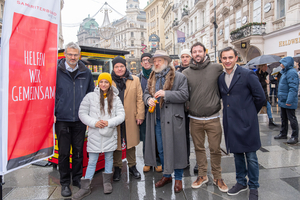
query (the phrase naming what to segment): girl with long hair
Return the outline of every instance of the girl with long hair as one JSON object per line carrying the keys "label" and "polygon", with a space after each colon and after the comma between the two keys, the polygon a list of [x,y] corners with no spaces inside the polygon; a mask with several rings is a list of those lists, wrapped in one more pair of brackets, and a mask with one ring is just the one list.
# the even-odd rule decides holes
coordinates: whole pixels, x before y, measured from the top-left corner
{"label": "girl with long hair", "polygon": [[125,118],[125,113],[123,105],[118,95],[118,90],[112,84],[112,79],[110,73],[101,73],[98,78],[97,85],[94,91],[86,95],[81,103],[79,110],[79,117],[81,121],[89,127],[88,133],[87,150],[89,153],[89,160],[85,176],[81,180],[81,188],[73,197],[74,200],[82,199],[83,198],[91,193],[90,185],[95,171],[98,158],[100,153],[104,153],[105,157],[105,170],[103,173],[103,179],[104,193],[108,194],[112,192],[112,185],[111,185],[113,162],[113,153],[117,148],[117,126],[123,122]]}

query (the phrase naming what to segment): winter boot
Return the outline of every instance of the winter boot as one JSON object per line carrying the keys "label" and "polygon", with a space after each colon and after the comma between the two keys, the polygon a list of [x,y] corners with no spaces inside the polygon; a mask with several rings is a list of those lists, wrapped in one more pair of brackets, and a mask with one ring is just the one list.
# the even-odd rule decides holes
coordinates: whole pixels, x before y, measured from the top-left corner
{"label": "winter boot", "polygon": [[103,171],[103,180],[104,194],[108,194],[112,193],[112,188],[113,190],[112,186],[111,181],[113,174],[114,173],[104,173]]}
{"label": "winter boot", "polygon": [[87,196],[91,193],[90,184],[91,183],[90,179],[83,179],[82,177],[81,182],[81,189],[75,194],[73,196],[72,200],[80,200]]}
{"label": "winter boot", "polygon": [[273,118],[269,118],[269,126],[278,126],[275,122],[274,124]]}

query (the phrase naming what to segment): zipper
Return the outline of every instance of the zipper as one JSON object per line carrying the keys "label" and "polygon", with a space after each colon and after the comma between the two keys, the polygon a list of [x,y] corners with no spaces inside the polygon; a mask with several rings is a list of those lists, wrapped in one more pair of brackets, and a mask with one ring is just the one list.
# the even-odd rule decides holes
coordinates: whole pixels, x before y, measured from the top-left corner
{"label": "zipper", "polygon": [[74,98],[73,107],[73,120],[75,123],[75,78],[73,81],[73,91],[74,97],[73,100]]}

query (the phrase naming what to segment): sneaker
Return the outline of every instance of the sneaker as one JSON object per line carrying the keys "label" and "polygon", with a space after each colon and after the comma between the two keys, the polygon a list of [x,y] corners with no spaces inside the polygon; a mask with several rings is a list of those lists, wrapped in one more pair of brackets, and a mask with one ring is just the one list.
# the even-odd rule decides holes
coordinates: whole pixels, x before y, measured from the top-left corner
{"label": "sneaker", "polygon": [[247,190],[247,186],[244,186],[238,183],[236,183],[235,186],[234,186],[226,193],[229,195],[236,195],[243,191],[246,191]]}
{"label": "sneaker", "polygon": [[162,166],[160,166],[162,165],[155,167],[155,171],[158,172],[162,172]]}
{"label": "sneaker", "polygon": [[194,188],[199,188],[204,184],[208,182],[208,177],[206,176],[202,177],[204,176],[198,176],[196,180],[197,181],[194,181],[191,187]]}
{"label": "sneaker", "polygon": [[150,170],[150,166],[144,166],[143,168],[143,172],[149,172]]}
{"label": "sneaker", "polygon": [[249,200],[258,200],[258,190],[256,189],[250,189],[249,198]]}
{"label": "sneaker", "polygon": [[214,179],[214,185],[216,185],[221,192],[228,192],[228,188],[226,184],[224,183],[223,179]]}

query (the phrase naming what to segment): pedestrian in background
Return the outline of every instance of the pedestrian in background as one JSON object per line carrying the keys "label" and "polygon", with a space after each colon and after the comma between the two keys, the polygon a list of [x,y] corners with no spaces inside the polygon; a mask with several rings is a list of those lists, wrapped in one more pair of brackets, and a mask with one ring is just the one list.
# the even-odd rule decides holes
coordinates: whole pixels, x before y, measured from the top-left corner
{"label": "pedestrian in background", "polygon": [[270,86],[269,101],[272,106],[273,103],[272,96],[274,100],[274,104],[278,103],[277,102],[277,90],[278,86],[277,77],[275,75],[271,75],[271,73],[269,76]]}
{"label": "pedestrian in background", "polygon": [[99,75],[97,83],[97,86],[94,91],[86,95],[81,103],[79,110],[79,117],[83,123],[89,127],[88,133],[87,150],[89,154],[89,159],[85,177],[81,179],[81,189],[73,196],[72,200],[78,200],[88,196],[91,192],[90,185],[95,172],[98,159],[100,153],[104,153],[105,157],[105,171],[102,173],[103,179],[104,194],[108,194],[112,192],[112,187],[111,182],[113,174],[112,170],[113,166],[113,153],[117,148],[117,126],[123,122],[125,118],[125,112],[121,101],[118,95],[119,91],[112,85],[112,79],[110,74],[104,72]]}
{"label": "pedestrian in background", "polygon": [[256,74],[258,77],[262,87],[265,93],[266,99],[266,101],[264,105],[265,106],[267,107],[267,113],[269,120],[269,126],[277,126],[277,124],[275,124],[272,116],[271,105],[269,101],[267,87],[268,83],[269,85],[269,80],[267,80],[268,73],[267,70],[268,66],[266,65],[268,64],[258,65],[258,71],[257,69]]}
{"label": "pedestrian in background", "polygon": [[210,153],[211,170],[214,178],[213,182],[221,192],[227,192],[228,188],[222,178],[221,159],[221,150],[220,146],[222,137],[222,131],[219,112],[221,108],[220,98],[218,84],[218,77],[223,71],[223,67],[219,64],[210,62],[210,58],[206,53],[206,48],[202,43],[198,42],[192,45],[191,50],[192,59],[188,68],[183,71],[183,73],[187,78],[190,97],[189,98],[189,111],[191,134],[195,148],[197,163],[193,171],[198,171],[198,177],[192,184],[192,188],[200,188],[201,186],[209,181],[207,174],[207,160],[205,146],[205,139],[207,135]]}
{"label": "pedestrian in background", "polygon": [[259,185],[258,181],[259,175],[259,167],[256,152],[261,146],[259,131],[259,126],[257,114],[262,107],[266,99],[265,95],[258,78],[253,71],[243,68],[236,64],[238,58],[236,50],[230,47],[221,50],[220,56],[224,69],[224,73],[219,76],[219,87],[223,105],[223,126],[227,151],[234,154],[236,173],[236,177],[237,183],[226,193],[229,195],[237,195],[239,192],[247,190],[247,181],[246,176],[248,176],[248,184],[250,189],[249,200],[258,200],[258,189]]}
{"label": "pedestrian in background", "polygon": [[116,87],[119,91],[118,97],[119,96],[124,106],[125,114],[125,120],[118,129],[118,145],[117,150],[114,151],[113,160],[114,158],[114,170],[113,181],[119,181],[121,177],[122,159],[122,143],[124,139],[126,146],[126,156],[128,164],[129,170],[129,174],[133,175],[138,180],[141,176],[136,167],[136,146],[140,143],[139,132],[139,127],[143,122],[145,115],[145,109],[142,97],[143,94],[140,82],[138,77],[131,75],[126,66],[126,60],[119,56],[118,56],[113,59],[112,64],[113,62],[112,81],[113,79],[112,85]]}
{"label": "pedestrian in background", "polygon": [[[150,75],[152,71],[152,65],[149,61],[152,56],[150,53],[144,53],[143,55],[142,53],[141,59],[142,71],[136,76],[138,76],[140,80],[143,93],[144,93],[145,89],[146,89],[148,80]],[[140,139],[143,143],[143,156],[145,156],[145,143],[146,125],[146,117],[148,110],[147,104],[146,106],[145,104],[145,119],[141,125],[140,126]],[[162,172],[162,167],[160,161],[160,159],[157,152],[157,167],[155,167],[155,170],[158,172]],[[144,172],[146,172],[150,171],[151,166],[149,166],[145,165],[143,169]]]}
{"label": "pedestrian in background", "polygon": [[[189,49],[183,49],[181,52],[180,56],[181,62],[177,69],[177,71],[182,73],[183,71],[184,70],[188,68],[192,57]],[[186,122],[185,127],[186,134],[187,148],[187,157],[188,167],[190,164],[189,160],[190,154],[190,128],[189,130],[190,121],[188,115],[188,102],[186,102],[185,111],[185,118]]]}
{"label": "pedestrian in background", "polygon": [[[81,187],[80,180],[82,176],[83,148],[85,137],[86,125],[81,122],[78,116],[78,112],[81,101],[87,93],[94,91],[94,83],[91,71],[89,70],[79,58],[81,49],[77,44],[71,42],[66,45],[64,54],[65,58],[59,60],[58,64],[56,85],[55,106],[55,129],[58,141],[59,154],[58,163],[60,176],[61,194],[64,198],[72,195],[72,193],[69,186],[71,182],[71,172],[72,174],[72,182],[73,186]],[[72,144],[72,169],[70,169],[70,148]]]}
{"label": "pedestrian in background", "polygon": [[[163,178],[155,184],[156,189],[172,182],[172,177],[171,175],[174,170],[175,180],[174,191],[177,193],[182,191],[182,182],[183,170],[187,165],[187,153],[185,128],[184,107],[185,103],[188,98],[188,90],[186,77],[182,74],[176,71],[174,67],[170,65],[171,59],[165,51],[157,50],[154,55],[150,60],[151,63],[154,63],[153,70],[149,77],[148,84],[143,97],[145,103],[150,107],[156,106],[153,113],[148,112],[146,119],[146,126],[145,164],[152,166],[156,166],[156,156],[155,139],[156,141],[160,159],[162,164],[163,172]],[[154,103],[157,98],[158,104]]]}
{"label": "pedestrian in background", "polygon": [[279,134],[273,138],[276,139],[287,139],[288,129],[288,121],[290,121],[292,132],[291,138],[286,142],[289,144],[294,144],[298,143],[298,138],[299,130],[297,118],[295,114],[295,110],[297,109],[298,104],[298,100],[299,78],[297,72],[294,68],[294,59],[289,56],[280,60],[280,65],[282,69],[280,73],[282,74],[279,82],[278,89],[278,106],[281,107],[281,130]]}

